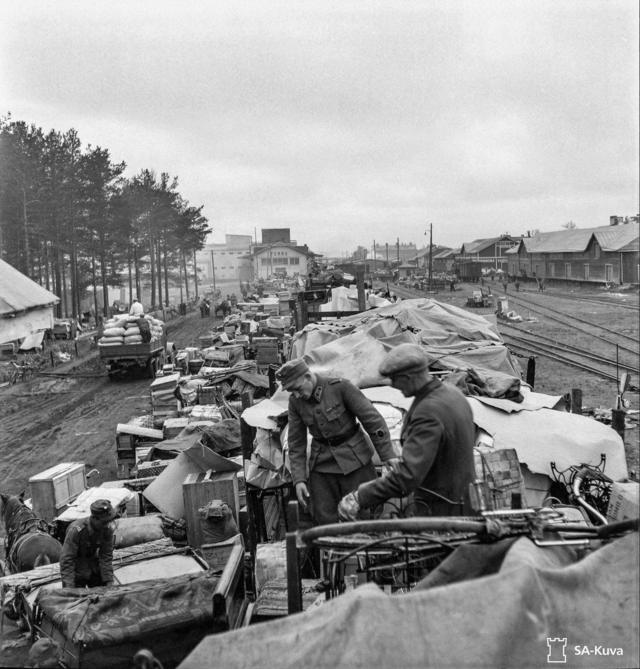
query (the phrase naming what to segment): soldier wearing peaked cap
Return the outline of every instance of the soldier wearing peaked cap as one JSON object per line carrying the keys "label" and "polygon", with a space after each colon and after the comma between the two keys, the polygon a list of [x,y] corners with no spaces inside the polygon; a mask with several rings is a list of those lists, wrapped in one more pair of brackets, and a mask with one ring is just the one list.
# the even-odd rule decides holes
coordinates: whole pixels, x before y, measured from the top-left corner
{"label": "soldier wearing peaked cap", "polygon": [[[342,496],[362,483],[377,478],[372,460],[373,452],[363,432],[367,433],[382,462],[392,461],[395,457],[388,429],[383,418],[359,389],[346,379],[328,377],[311,371],[303,358],[287,362],[275,374],[285,390],[291,393],[288,410],[288,436],[291,471],[298,501],[306,510],[308,501],[315,522],[320,525],[338,522],[337,507]],[[307,459],[307,430],[312,438],[309,455]]]}
{"label": "soldier wearing peaked cap", "polygon": [[111,522],[116,514],[109,500],[101,499],[93,502],[90,507],[90,517],[73,521],[67,529],[60,559],[60,571],[63,587],[92,587],[112,584],[114,580],[113,573],[113,550],[114,534]]}
{"label": "soldier wearing peaked cap", "polygon": [[465,515],[471,513],[468,487],[475,479],[473,450],[475,438],[475,429],[471,410],[465,397],[457,388],[431,376],[429,369],[429,361],[422,347],[416,344],[402,344],[391,350],[381,364],[379,370],[381,375],[389,378],[393,387],[398,389],[407,397],[414,396],[413,401],[404,419],[401,432],[402,454],[400,460],[379,479],[364,483],[340,500],[339,517],[344,520],[355,520],[360,509],[381,504],[390,498],[413,495],[415,516]]}

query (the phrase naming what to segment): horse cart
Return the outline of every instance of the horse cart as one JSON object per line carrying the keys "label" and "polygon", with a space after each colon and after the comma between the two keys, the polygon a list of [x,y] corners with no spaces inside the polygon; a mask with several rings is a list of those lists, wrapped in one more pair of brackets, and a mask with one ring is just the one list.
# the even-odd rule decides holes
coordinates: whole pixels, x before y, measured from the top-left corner
{"label": "horse cart", "polygon": [[99,347],[101,360],[105,363],[110,378],[133,372],[145,372],[149,378],[155,378],[157,371],[161,369],[165,362],[167,342],[165,334],[153,336],[150,341],[130,344],[122,344]]}

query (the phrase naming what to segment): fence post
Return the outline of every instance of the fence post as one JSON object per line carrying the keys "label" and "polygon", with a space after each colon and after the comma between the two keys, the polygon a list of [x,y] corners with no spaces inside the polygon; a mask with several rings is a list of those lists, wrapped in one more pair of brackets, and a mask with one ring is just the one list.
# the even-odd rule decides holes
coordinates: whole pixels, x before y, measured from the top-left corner
{"label": "fence post", "polygon": [[624,441],[625,431],[625,417],[626,413],[624,409],[612,409],[612,419],[611,426],[621,437]]}
{"label": "fence post", "polygon": [[529,386],[533,389],[535,385],[535,372],[536,364],[534,356],[530,356],[527,363],[526,382]]}
{"label": "fence post", "polygon": [[571,402],[570,400],[571,410],[570,408],[571,413],[582,414],[582,390],[574,387],[571,391]]}

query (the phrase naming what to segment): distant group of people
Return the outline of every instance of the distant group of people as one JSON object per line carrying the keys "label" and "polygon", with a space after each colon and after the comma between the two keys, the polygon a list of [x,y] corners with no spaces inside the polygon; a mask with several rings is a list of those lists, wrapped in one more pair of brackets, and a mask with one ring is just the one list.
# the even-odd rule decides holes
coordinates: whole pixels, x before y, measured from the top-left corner
{"label": "distant group of people", "polygon": [[208,317],[210,315],[210,311],[211,307],[209,299],[203,296],[199,304],[199,308],[202,318]]}

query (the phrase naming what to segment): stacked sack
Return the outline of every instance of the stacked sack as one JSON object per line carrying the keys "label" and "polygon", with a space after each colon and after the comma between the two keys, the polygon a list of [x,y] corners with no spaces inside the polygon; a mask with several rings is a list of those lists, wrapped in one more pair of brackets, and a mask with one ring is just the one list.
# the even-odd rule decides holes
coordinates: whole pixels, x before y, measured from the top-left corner
{"label": "stacked sack", "polygon": [[124,327],[125,328],[124,335],[124,345],[143,343],[143,339],[141,334],[141,330],[138,324],[138,317],[130,316],[125,320]]}
{"label": "stacked sack", "polygon": [[163,333],[164,326],[164,322],[150,315],[145,315],[144,317],[149,323],[152,337],[161,336]]}
{"label": "stacked sack", "polygon": [[126,329],[126,324],[129,317],[128,315],[122,315],[111,318],[105,322],[103,335],[99,340],[97,345],[101,346],[123,345],[124,341],[124,337]]}
{"label": "stacked sack", "polygon": [[[98,342],[98,346],[105,346],[142,343],[144,341],[138,317],[126,315],[120,315],[111,318],[105,322],[105,328],[102,336]],[[150,338],[159,337],[163,334],[163,321],[149,315],[141,317],[148,323],[151,337]],[[149,338],[145,339],[149,342]]]}

